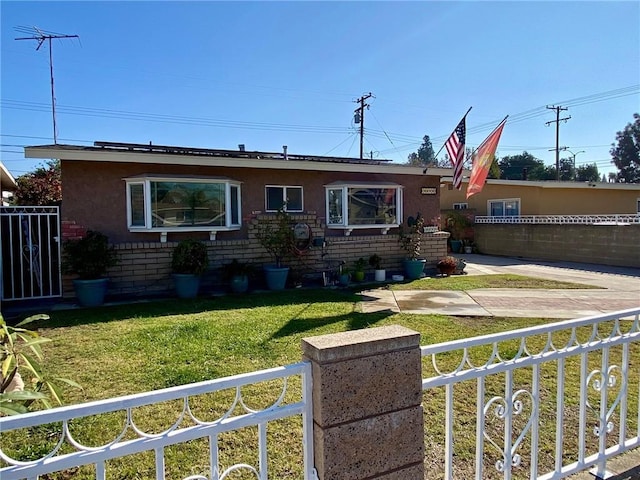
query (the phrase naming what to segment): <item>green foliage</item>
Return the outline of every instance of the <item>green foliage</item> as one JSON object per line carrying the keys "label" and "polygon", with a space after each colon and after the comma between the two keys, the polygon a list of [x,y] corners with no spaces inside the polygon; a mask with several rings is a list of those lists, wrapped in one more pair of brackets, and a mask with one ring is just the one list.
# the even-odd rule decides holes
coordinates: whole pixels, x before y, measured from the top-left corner
{"label": "green foliage", "polygon": [[597,165],[595,164],[588,164],[580,166],[576,168],[576,181],[583,182],[593,182],[606,181],[606,177],[602,180],[599,173]]}
{"label": "green foliage", "polygon": [[[521,180],[525,177],[525,168],[527,180],[542,180],[549,176],[545,172],[544,162],[536,158],[532,155],[525,151],[522,154],[502,157],[498,162],[501,173],[500,179]],[[555,168],[552,176],[555,178]]]}
{"label": "green foliage", "polygon": [[202,241],[191,239],[187,239],[179,242],[172,252],[172,260],[171,265],[173,273],[182,274],[202,275],[206,270],[209,264],[208,254],[206,245]]}
{"label": "green foliage", "polygon": [[408,157],[407,164],[413,166],[423,166],[434,165],[437,163],[433,147],[429,136],[425,135],[423,138],[423,142],[416,152],[411,153]]}
{"label": "green foliage", "polygon": [[62,197],[62,187],[60,163],[59,160],[50,160],[46,167],[39,167],[34,171],[21,176],[16,179],[17,190],[14,193],[14,204],[19,205],[55,206],[60,204]]}
{"label": "green foliage", "polygon": [[451,240],[463,240],[466,231],[472,224],[470,220],[466,216],[459,212],[454,210],[446,213],[444,223],[445,226],[443,230],[448,231],[451,235]]}
{"label": "green foliage", "polygon": [[407,220],[407,226],[401,225],[399,231],[399,241],[402,247],[407,253],[409,259],[414,260],[419,259],[421,251],[421,241],[424,230],[424,219],[418,211],[416,218],[410,217]]}
{"label": "green foliage", "polygon": [[277,212],[274,219],[261,222],[257,225],[256,232],[256,237],[261,244],[274,259],[277,267],[280,268],[283,260],[291,256],[294,250],[295,241],[291,217],[284,209],[284,204]]}
{"label": "green foliage", "polygon": [[376,270],[381,270],[381,265],[382,259],[379,255],[375,254],[374,254],[369,257],[369,265],[373,267]]}
{"label": "green foliage", "polygon": [[[0,313],[0,415],[13,415],[27,412],[30,405],[36,400],[41,401],[45,408],[52,408],[51,400],[60,405],[62,404],[61,388],[55,382],[63,382],[75,387],[80,388],[79,384],[67,379],[54,377],[50,378],[44,375],[40,363],[44,359],[41,349],[41,345],[52,340],[41,336],[35,331],[28,330],[22,327],[31,322],[38,320],[48,319],[48,315],[36,315],[28,318],[13,327],[7,325],[4,319]],[[29,377],[25,386],[24,377]]]}
{"label": "green foliage", "polygon": [[634,113],[634,123],[628,123],[622,131],[617,132],[616,139],[617,144],[612,144],[612,148],[610,152],[612,156],[612,162],[618,169],[615,179],[617,182],[632,183],[640,183],[640,114]]}
{"label": "green foliage", "polygon": [[253,265],[249,263],[241,262],[234,258],[229,264],[224,265],[223,270],[225,279],[228,280],[235,276],[249,276],[253,271]]}
{"label": "green foliage", "polygon": [[78,274],[80,278],[84,280],[97,279],[101,277],[106,273],[107,269],[118,264],[118,258],[114,246],[110,246],[108,242],[108,237],[97,231],[89,230],[83,238],[76,240],[67,240],[63,246],[63,256],[62,269],[64,274]]}
{"label": "green foliage", "polygon": [[359,257],[354,263],[354,271],[357,272],[361,272],[365,269],[367,262],[363,257]]}

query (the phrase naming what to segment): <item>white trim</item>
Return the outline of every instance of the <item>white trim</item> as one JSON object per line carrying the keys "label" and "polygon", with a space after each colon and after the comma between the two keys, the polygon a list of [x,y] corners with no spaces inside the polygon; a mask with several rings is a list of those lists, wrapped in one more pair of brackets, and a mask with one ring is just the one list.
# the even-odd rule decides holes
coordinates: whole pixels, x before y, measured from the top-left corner
{"label": "white trim", "polygon": [[[486,211],[488,216],[492,216],[491,203],[494,202],[494,203],[501,202],[503,203],[503,207],[506,202],[518,202],[518,217],[522,211],[522,203],[520,198],[496,198],[494,199],[487,199],[487,207]],[[507,215],[506,208],[503,208],[503,216],[513,216],[511,215]]]}
{"label": "white trim", "polygon": [[[283,199],[282,199],[285,206],[284,210],[291,213],[300,213],[304,212],[304,191],[303,186],[299,185],[287,185],[269,184],[264,185],[265,199],[265,211],[270,213],[277,212],[277,209],[268,209],[268,201],[267,188],[278,188],[282,189]],[[287,208],[286,203],[287,196],[285,191],[290,188],[293,189],[299,189],[301,193],[301,209],[291,209]]]}
{"label": "white trim", "polygon": [[640,197],[638,198],[637,199],[637,204],[636,206],[637,214],[640,214]]}

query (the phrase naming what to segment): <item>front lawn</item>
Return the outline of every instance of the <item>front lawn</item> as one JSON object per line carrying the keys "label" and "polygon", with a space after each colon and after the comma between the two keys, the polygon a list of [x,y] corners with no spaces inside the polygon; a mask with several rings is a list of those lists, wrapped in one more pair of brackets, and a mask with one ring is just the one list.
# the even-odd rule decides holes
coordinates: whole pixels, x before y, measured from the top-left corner
{"label": "front lawn", "polygon": [[[45,347],[47,370],[81,383],[83,391],[65,389],[65,402],[75,403],[141,392],[294,363],[301,360],[300,340],[304,337],[385,325],[398,324],[420,332],[422,345],[531,326],[551,321],[538,318],[490,318],[397,314],[386,312],[365,314],[358,311],[359,294],[353,290],[319,289],[315,290],[292,290],[193,300],[170,300],[82,310],[55,311],[41,332],[54,341]],[[300,478],[300,422],[296,419],[269,425],[271,479]],[[208,451],[202,440],[166,450],[168,478],[182,478],[207,471]],[[225,434],[220,437],[221,463],[226,464],[242,461],[253,463],[256,433],[252,428],[235,435]],[[153,470],[153,455],[142,454],[109,463],[108,478],[128,479],[149,478]],[[460,288],[460,282],[479,288],[508,285],[541,285],[540,281],[506,279],[493,275],[488,277],[456,277],[435,279],[441,287]],[[107,442],[111,432],[116,432],[123,419],[112,415],[80,424],[83,435],[96,445]],[[427,465],[440,463],[439,447],[433,446],[433,430],[442,427],[442,404],[431,405],[427,402],[425,406]],[[47,449],[51,442],[49,429],[45,429],[40,435],[11,437],[11,445],[28,458]],[[152,427],[159,428],[175,415],[176,405],[155,406],[146,419]],[[206,408],[217,410],[228,404],[229,398],[212,398]],[[73,478],[92,478],[92,469],[87,467],[72,472]],[[475,386],[471,385],[461,392],[459,399],[473,398]],[[578,391],[573,378],[567,385],[568,392]],[[4,449],[9,441],[3,434],[0,438]],[[260,399],[268,394],[259,391],[255,394]],[[472,453],[460,452],[462,459]],[[425,392],[425,398],[431,398],[432,392]],[[571,432],[564,432],[567,437],[576,436]],[[555,413],[545,412],[551,420]],[[49,478],[68,478],[62,475]],[[294,392],[300,385],[292,385]],[[238,476],[230,478],[254,478]]]}

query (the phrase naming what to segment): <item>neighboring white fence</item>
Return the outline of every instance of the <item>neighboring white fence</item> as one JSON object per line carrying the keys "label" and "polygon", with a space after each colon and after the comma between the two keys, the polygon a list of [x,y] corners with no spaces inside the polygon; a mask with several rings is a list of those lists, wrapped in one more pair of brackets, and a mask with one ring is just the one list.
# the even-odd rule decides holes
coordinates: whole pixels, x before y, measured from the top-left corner
{"label": "neighboring white fence", "polygon": [[[11,466],[0,468],[0,479],[5,480],[30,478],[83,465],[94,465],[96,479],[107,479],[107,460],[148,451],[152,451],[155,458],[155,479],[165,479],[165,448],[197,439],[209,439],[209,463],[207,475],[198,474],[185,477],[192,480],[223,480],[236,471],[246,471],[259,480],[274,478],[269,472],[267,453],[267,426],[273,421],[298,416],[302,417],[302,457],[296,462],[304,462],[304,480],[314,480],[311,398],[311,374],[309,362],[292,365],[172,388],[16,416],[0,418],[0,430],[3,440],[0,451],[0,458]],[[30,461],[19,461],[8,456],[7,432],[52,424],[59,426],[55,439],[55,446],[45,457]],[[218,441],[220,434],[258,426],[257,465],[239,463],[220,469]],[[110,443],[97,447],[84,445],[74,437],[71,422],[124,411],[124,424],[122,430]],[[162,433],[148,433],[140,425],[145,416],[139,414],[136,422],[136,409],[169,401],[182,402],[182,408],[172,425]],[[236,391],[227,411],[215,420],[203,420],[196,412],[193,399],[230,389]],[[273,404],[263,410],[255,410],[249,406],[242,389],[260,382],[281,382],[281,391],[276,391]],[[297,387],[290,388],[292,378]],[[300,398],[291,402],[291,396]]]}
{"label": "neighboring white fence", "polygon": [[640,214],[635,215],[629,214],[617,214],[615,215],[536,215],[514,216],[476,216],[474,222],[480,224],[574,224],[597,225],[619,225],[640,224]]}
{"label": "neighboring white fence", "polygon": [[[631,344],[640,340],[640,308],[588,317],[502,333],[421,347],[422,355],[432,362],[434,376],[422,379],[425,393],[444,386],[444,423],[445,479],[464,478],[495,478],[492,473],[509,480],[513,477],[547,480],[559,479],[594,466],[593,474],[605,478],[607,459],[640,445],[639,429],[640,419],[637,358],[630,359]],[[464,458],[462,468],[454,462],[454,457],[461,453],[455,446],[465,437],[465,432],[475,440],[475,459]],[[464,382],[469,382],[463,399],[453,393]],[[455,404],[459,409],[461,401],[470,409],[456,415]],[[543,455],[554,458],[553,463],[545,467]],[[475,460],[475,465],[471,472],[457,469],[466,468]],[[475,408],[475,426],[468,420]],[[566,436],[567,429],[578,435]]]}

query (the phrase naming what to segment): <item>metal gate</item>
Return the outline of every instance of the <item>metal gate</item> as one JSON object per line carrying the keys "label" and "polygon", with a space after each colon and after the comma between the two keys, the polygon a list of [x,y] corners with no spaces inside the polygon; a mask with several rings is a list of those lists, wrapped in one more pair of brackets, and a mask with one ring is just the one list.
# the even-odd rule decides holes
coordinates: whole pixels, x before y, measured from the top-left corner
{"label": "metal gate", "polygon": [[0,283],[2,294],[2,300],[19,300],[60,297],[62,293],[60,262],[60,234],[59,207],[24,206],[10,207],[2,206],[0,210],[0,265],[2,272]]}

